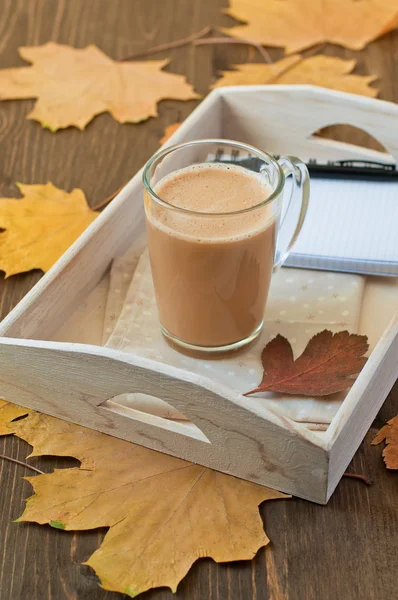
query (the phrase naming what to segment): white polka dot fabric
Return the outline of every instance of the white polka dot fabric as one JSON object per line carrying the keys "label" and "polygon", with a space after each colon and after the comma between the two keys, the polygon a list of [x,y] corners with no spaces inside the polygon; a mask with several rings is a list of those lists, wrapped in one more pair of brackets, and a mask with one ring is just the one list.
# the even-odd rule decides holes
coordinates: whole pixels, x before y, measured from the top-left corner
{"label": "white polka dot fabric", "polygon": [[[296,356],[301,353],[312,336],[326,327],[334,332],[343,330],[357,333],[365,278],[357,275],[283,268],[273,277],[265,315],[264,327],[257,341],[246,350],[218,360],[201,360],[185,356],[172,349],[165,341],[160,330],[147,249],[141,256],[126,296],[120,316],[116,322],[119,313],[110,307],[121,306],[122,289],[119,283],[124,272],[126,281],[133,270],[127,266],[128,262],[136,264],[131,260],[132,250],[123,270],[123,259],[119,259],[114,268],[119,272],[116,278],[112,270],[108,302],[109,314],[106,319],[108,329],[112,328],[109,323],[117,323],[108,341],[107,346],[182,368],[208,377],[241,392],[246,392],[258,384],[262,375],[260,356],[263,348],[269,340],[279,333],[288,338]],[[287,396],[269,393],[256,396],[258,402],[277,413],[303,423],[314,429],[321,429],[330,423],[345,395],[337,394],[324,399]],[[142,400],[129,399],[128,405],[161,416],[180,419],[185,417],[165,404]]]}

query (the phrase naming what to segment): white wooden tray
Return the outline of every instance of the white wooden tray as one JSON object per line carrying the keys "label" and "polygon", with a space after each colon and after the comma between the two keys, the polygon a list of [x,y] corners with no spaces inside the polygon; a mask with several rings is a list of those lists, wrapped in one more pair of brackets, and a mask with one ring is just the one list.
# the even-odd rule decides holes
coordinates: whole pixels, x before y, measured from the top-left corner
{"label": "white wooden tray", "polygon": [[[144,228],[140,171],[88,229],[6,318],[0,325],[1,395],[10,401],[262,484],[320,503],[326,503],[333,491],[397,377],[398,319],[392,312],[398,304],[398,285],[390,279],[369,279],[365,291],[363,310],[373,349],[367,364],[349,392],[327,431],[321,436],[290,420],[258,406],[254,398],[245,398],[235,391],[194,373],[101,346],[51,341],[61,327],[105,274],[113,258],[123,253]],[[167,145],[200,138],[227,138],[245,141],[270,152],[323,159],[364,158],[388,162],[398,160],[398,105],[310,86],[243,86],[218,89],[212,92],[168,141]],[[105,406],[106,401],[124,393],[141,393],[161,398],[186,415],[199,429],[198,433],[188,431],[180,424],[134,410],[128,416],[117,413]],[[365,130],[379,140],[391,154],[377,152],[311,136],[319,128],[338,123],[348,123]]]}

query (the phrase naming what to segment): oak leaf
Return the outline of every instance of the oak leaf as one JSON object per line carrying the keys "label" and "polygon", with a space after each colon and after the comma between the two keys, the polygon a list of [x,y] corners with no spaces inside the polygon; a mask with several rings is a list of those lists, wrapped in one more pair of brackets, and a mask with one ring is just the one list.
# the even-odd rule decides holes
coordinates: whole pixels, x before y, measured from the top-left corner
{"label": "oak leaf", "polygon": [[160,144],[164,144],[171,136],[181,125],[181,123],[174,123],[170,124],[165,128],[163,137],[160,140]]}
{"label": "oak leaf", "polygon": [[386,425],[380,430],[371,443],[373,445],[377,445],[384,441],[386,445],[382,453],[387,469],[398,470],[398,414],[397,416],[388,421]]}
{"label": "oak leaf", "polygon": [[130,122],[135,123],[157,115],[157,103],[162,99],[190,100],[199,97],[183,76],[161,71],[170,61],[164,60],[139,62],[135,61],[118,62],[111,59],[94,45],[81,49],[49,42],[41,46],[19,48],[19,53],[25,61],[32,63],[30,67],[10,68],[0,70],[0,99],[5,100],[31,98],[38,99],[28,118],[36,120],[52,131],[72,126],[82,129],[98,114],[108,112],[118,121],[122,123]]}
{"label": "oak leaf", "polygon": [[327,88],[374,97],[378,95],[378,89],[369,86],[377,77],[372,75],[368,76],[355,75],[351,74],[356,64],[356,60],[345,60],[335,57],[321,55],[304,58],[299,55],[291,55],[271,64],[253,63],[233,65],[234,71],[223,71],[221,76],[212,87],[219,87],[233,85],[284,84],[306,84],[322,86]]}
{"label": "oak leaf", "polygon": [[10,424],[9,414],[5,412],[10,405],[0,406],[0,427],[11,426],[17,436],[34,447],[31,456],[48,455],[76,457],[81,463],[80,468],[56,470],[52,473],[29,478],[36,494],[28,499],[25,511],[18,521],[33,521],[41,524],[48,523],[57,529],[80,530],[110,527],[101,545],[85,563],[94,569],[104,589],[124,593],[133,597],[153,587],[168,586],[174,591],[193,563],[201,557],[211,557],[217,562],[252,559],[260,547],[270,542],[264,531],[258,507],[262,501],[289,497],[282,493],[251,483],[94,431],[51,417],[33,412],[25,419]]}
{"label": "oak leaf", "polygon": [[398,4],[396,0],[241,0],[230,0],[228,9],[224,11],[236,19],[247,23],[222,30],[229,35],[250,40],[264,45],[282,47],[289,53],[296,52],[313,45],[328,42],[341,45],[354,50],[361,50],[371,41],[398,27]]}
{"label": "oak leaf", "polygon": [[0,234],[0,270],[5,271],[7,277],[14,274],[36,269],[48,270],[99,214],[88,207],[83,190],[75,189],[68,193],[48,183],[44,185],[17,185],[24,197],[20,199],[12,198],[0,198],[0,229],[5,229]]}
{"label": "oak leaf", "polygon": [[335,334],[325,329],[311,338],[301,356],[294,360],[292,348],[289,342],[285,337],[278,335],[265,346],[261,356],[264,373],[262,380],[258,387],[245,394],[247,396],[255,393],[269,391],[287,394],[315,396],[323,396],[332,394],[346,389],[354,383],[353,376],[358,374],[365,364],[367,359],[363,356],[368,350],[367,337],[342,331]]}

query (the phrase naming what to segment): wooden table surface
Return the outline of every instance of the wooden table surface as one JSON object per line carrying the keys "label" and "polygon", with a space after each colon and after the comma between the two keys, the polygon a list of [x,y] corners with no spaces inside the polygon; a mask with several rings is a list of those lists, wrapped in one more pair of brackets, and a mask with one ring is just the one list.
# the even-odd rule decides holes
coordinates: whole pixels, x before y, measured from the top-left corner
{"label": "wooden table surface", "polygon": [[[178,587],[177,598],[193,600],[315,600],[390,599],[397,597],[398,539],[398,474],[386,471],[381,459],[381,447],[369,446],[378,427],[398,412],[398,390],[395,386],[350,466],[350,471],[368,474],[375,482],[370,488],[352,478],[342,480],[326,508],[298,499],[265,503],[260,509],[271,541],[269,548],[260,550],[253,561],[219,565],[208,559],[198,561]],[[34,101],[0,102],[0,196],[14,196],[17,192],[14,182],[43,183],[49,181],[66,190],[81,186],[93,206],[130,179],[157,148],[166,125],[184,119],[197,103],[165,101],[160,104],[160,117],[138,125],[120,125],[108,115],[98,116],[83,133],[73,128],[53,134],[25,118]],[[219,12],[228,4],[225,0],[0,0],[0,68],[23,65],[17,53],[18,46],[41,44],[51,40],[79,47],[95,43],[113,58],[120,58],[155,45],[184,37],[205,27],[232,24],[233,20]],[[22,512],[25,498],[31,494],[31,486],[21,478],[31,472],[8,462],[0,461],[0,600],[94,600],[110,600],[119,596],[101,590],[95,574],[81,563],[96,549],[104,534],[103,530],[85,533],[60,532],[47,526],[11,523]],[[170,70],[186,75],[200,93],[205,94],[217,71],[235,63],[259,58],[251,48],[230,46],[185,47],[157,55],[156,59],[168,56],[172,59]],[[398,31],[377,40],[359,54],[328,44],[324,53],[358,59],[357,72],[377,74],[381,98],[398,102]],[[1,317],[5,315],[41,277],[40,271],[0,281]],[[0,453],[23,460],[30,450],[27,444],[13,437],[0,438]],[[32,459],[31,463],[46,471],[74,464],[71,459]],[[168,589],[159,589],[142,595],[143,600],[166,600],[174,597]],[[350,141],[366,140],[366,136],[343,130],[342,136]],[[271,51],[273,59],[281,57],[281,51]]]}

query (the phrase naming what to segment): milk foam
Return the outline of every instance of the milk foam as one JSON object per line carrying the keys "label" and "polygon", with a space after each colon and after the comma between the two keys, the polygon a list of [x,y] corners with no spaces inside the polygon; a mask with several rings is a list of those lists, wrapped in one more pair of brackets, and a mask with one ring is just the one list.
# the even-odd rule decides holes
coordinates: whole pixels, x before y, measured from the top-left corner
{"label": "milk foam", "polygon": [[[249,237],[269,227],[275,219],[275,207],[268,205],[262,206],[257,209],[238,215],[228,214],[254,207],[265,201],[272,193],[272,188],[262,175],[236,165],[228,165],[217,163],[203,163],[178,170],[161,179],[154,188],[157,195],[164,201],[176,207],[196,212],[197,216],[159,206],[152,202],[150,210],[147,201],[147,215],[156,227],[160,227],[171,235],[195,238],[197,242],[208,240],[216,242]],[[220,215],[210,216],[214,213],[224,213]]]}

